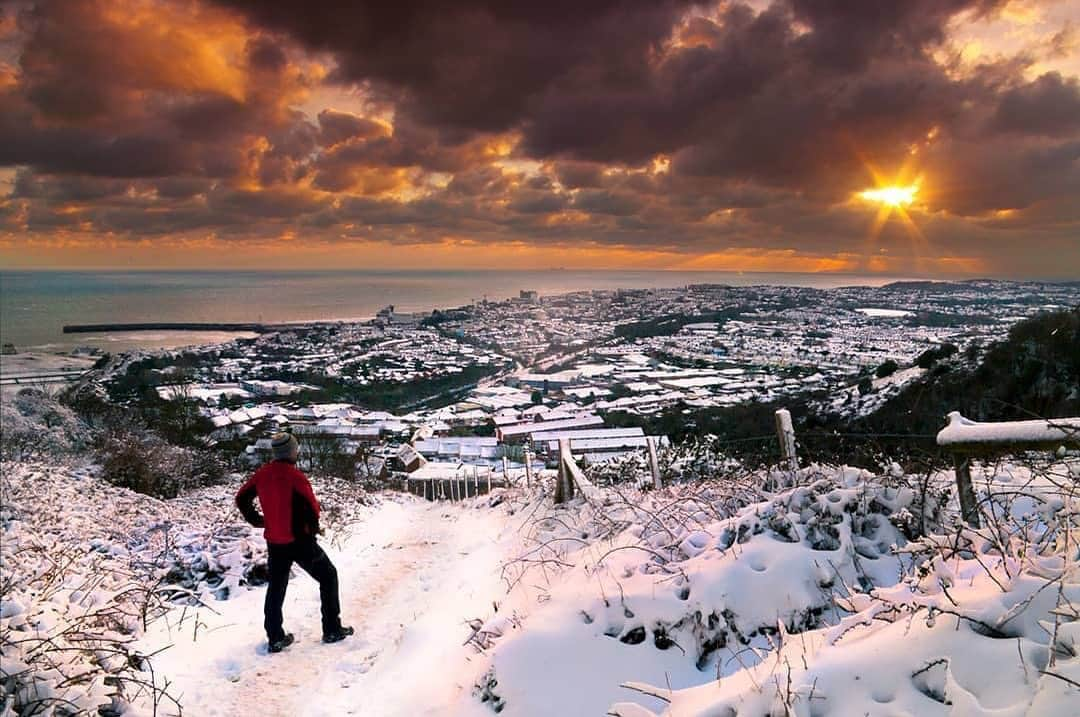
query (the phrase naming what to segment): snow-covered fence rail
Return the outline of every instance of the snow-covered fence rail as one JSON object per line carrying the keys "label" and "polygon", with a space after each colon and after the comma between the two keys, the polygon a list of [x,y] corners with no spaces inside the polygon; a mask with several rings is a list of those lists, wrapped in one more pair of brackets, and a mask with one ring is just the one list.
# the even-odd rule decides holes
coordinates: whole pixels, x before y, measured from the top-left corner
{"label": "snow-covered fence rail", "polygon": [[949,424],[936,435],[936,444],[953,453],[958,493],[964,520],[975,527],[979,526],[979,512],[970,474],[970,464],[973,459],[1031,450],[1057,450],[1063,447],[1080,448],[1080,418],[1068,418],[986,423],[973,421],[963,416],[956,410],[948,414]]}

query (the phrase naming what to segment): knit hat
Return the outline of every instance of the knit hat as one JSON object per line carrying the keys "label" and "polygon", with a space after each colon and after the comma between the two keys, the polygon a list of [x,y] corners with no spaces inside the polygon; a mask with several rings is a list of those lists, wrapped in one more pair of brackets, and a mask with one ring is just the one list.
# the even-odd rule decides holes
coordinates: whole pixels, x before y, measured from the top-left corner
{"label": "knit hat", "polygon": [[271,439],[271,444],[274,460],[295,460],[298,455],[299,447],[297,440],[291,433],[281,432],[273,435]]}

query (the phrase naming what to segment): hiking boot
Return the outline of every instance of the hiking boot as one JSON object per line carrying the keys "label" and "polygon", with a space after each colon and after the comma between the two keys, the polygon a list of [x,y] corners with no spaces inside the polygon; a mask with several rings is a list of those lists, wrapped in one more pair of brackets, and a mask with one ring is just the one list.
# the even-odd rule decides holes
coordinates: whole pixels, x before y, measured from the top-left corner
{"label": "hiking boot", "polygon": [[324,643],[334,643],[344,640],[345,638],[354,634],[354,628],[349,626],[341,626],[335,630],[324,634],[322,639]]}
{"label": "hiking boot", "polygon": [[279,653],[294,642],[294,636],[290,633],[286,633],[282,638],[269,642],[268,651],[270,653]]}

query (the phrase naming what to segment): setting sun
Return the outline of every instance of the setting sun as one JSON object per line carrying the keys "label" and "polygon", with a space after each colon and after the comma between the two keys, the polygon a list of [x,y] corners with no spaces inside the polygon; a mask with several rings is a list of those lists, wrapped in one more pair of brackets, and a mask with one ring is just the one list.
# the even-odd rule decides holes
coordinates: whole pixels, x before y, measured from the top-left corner
{"label": "setting sun", "polygon": [[857,195],[864,200],[878,202],[893,207],[907,206],[913,202],[918,190],[918,184],[907,186],[889,186],[870,189],[861,192]]}

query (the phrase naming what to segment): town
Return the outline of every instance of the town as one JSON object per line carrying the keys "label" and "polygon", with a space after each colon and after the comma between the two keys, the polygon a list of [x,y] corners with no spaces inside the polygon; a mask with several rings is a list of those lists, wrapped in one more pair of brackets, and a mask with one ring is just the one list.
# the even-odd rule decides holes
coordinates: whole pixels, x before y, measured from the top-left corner
{"label": "town", "polygon": [[112,364],[106,383],[115,401],[132,401],[151,386],[161,401],[189,400],[211,427],[204,439],[255,465],[269,456],[271,433],[286,429],[302,437],[302,461],[307,467],[367,478],[468,478],[479,491],[480,475],[504,481],[556,463],[563,444],[585,465],[657,450],[670,440],[619,420],[677,408],[687,411],[813,395],[824,410],[864,412],[930,368],[933,358],[962,351],[974,356],[984,346],[1003,337],[1013,323],[1043,311],[1080,303],[1080,285],[976,281],[959,283],[913,282],[823,290],[798,287],[695,285],[680,288],[581,292],[548,297],[526,289],[513,299],[410,314],[386,306],[372,322],[322,322],[196,349],[127,355]]}

